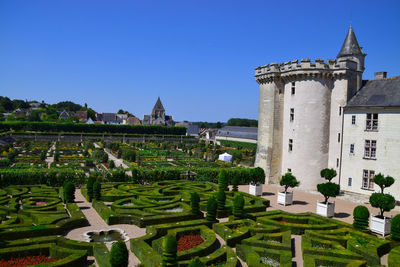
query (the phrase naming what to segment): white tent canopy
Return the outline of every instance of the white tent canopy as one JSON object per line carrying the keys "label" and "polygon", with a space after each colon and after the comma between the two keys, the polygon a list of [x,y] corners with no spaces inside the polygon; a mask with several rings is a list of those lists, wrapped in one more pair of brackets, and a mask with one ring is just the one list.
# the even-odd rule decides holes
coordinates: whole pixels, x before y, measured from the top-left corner
{"label": "white tent canopy", "polygon": [[220,157],[218,159],[222,161],[231,162],[232,157],[233,156],[227,153],[225,153],[218,156]]}

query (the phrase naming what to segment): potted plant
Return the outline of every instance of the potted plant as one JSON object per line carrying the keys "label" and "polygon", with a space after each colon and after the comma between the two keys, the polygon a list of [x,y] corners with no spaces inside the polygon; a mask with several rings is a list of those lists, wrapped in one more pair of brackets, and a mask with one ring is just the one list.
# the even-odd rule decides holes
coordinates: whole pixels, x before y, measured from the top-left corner
{"label": "potted plant", "polygon": [[330,181],[337,175],[336,170],[332,169],[326,169],[328,168],[321,170],[321,177],[325,178],[328,182],[320,184],[317,185],[317,190],[324,196],[325,200],[322,202],[317,202],[317,214],[322,216],[329,217],[333,217],[334,215],[335,202],[330,202],[328,201],[330,197],[335,197],[339,195],[340,191],[340,186],[337,184]]}
{"label": "potted plant", "polygon": [[293,201],[293,192],[289,192],[287,191],[289,187],[292,188],[299,186],[300,182],[296,179],[297,178],[291,174],[293,173],[285,173],[287,174],[283,175],[280,181],[280,185],[285,187],[283,192],[278,192],[277,201],[277,203],[285,206],[287,205],[291,205]]}
{"label": "potted plant", "polygon": [[249,186],[249,194],[256,196],[261,196],[262,194],[262,184],[260,183],[263,183],[265,179],[265,174],[263,169],[259,167],[252,169],[250,169],[250,174],[251,182]]}
{"label": "potted plant", "polygon": [[373,179],[374,183],[380,187],[381,191],[380,193],[373,193],[370,197],[369,201],[372,207],[379,208],[380,210],[380,214],[376,216],[371,216],[370,230],[383,236],[390,233],[391,219],[390,217],[385,217],[384,214],[385,211],[389,211],[395,207],[395,199],[392,195],[388,194],[384,194],[384,189],[391,186],[394,182],[394,178],[386,175],[386,177],[379,173]]}

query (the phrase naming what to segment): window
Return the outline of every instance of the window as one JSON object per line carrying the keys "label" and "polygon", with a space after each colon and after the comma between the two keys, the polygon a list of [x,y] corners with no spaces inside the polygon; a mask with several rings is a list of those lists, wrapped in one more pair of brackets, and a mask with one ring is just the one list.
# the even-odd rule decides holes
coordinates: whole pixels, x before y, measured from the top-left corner
{"label": "window", "polygon": [[338,133],[338,142],[340,142],[340,133]]}
{"label": "window", "polygon": [[290,121],[292,122],[294,119],[294,108],[291,108],[290,111]]}
{"label": "window", "polygon": [[293,139],[289,139],[289,143],[288,150],[289,152],[293,150]]}
{"label": "window", "polygon": [[291,94],[294,95],[295,93],[295,82],[292,82],[291,87]]}
{"label": "window", "polygon": [[339,158],[337,158],[336,166],[339,167]]}
{"label": "window", "polygon": [[366,116],[366,130],[377,130],[378,128],[378,114],[376,113],[367,113]]}
{"label": "window", "polygon": [[341,116],[341,113],[342,109],[339,105],[339,116]]}
{"label": "window", "polygon": [[365,149],[364,158],[376,159],[376,140],[365,140]]}
{"label": "window", "polygon": [[348,177],[348,185],[347,183],[348,187],[352,187],[352,177]]}
{"label": "window", "polygon": [[357,116],[353,115],[352,116],[351,124],[354,125],[356,124],[356,117]]}
{"label": "window", "polygon": [[371,170],[363,170],[363,178],[362,189],[368,189],[372,190],[374,188],[374,184],[373,180],[375,172]]}
{"label": "window", "polygon": [[289,173],[293,172],[292,171],[291,168],[288,168],[287,171]]}
{"label": "window", "polygon": [[354,144],[350,144],[350,154],[354,154]]}

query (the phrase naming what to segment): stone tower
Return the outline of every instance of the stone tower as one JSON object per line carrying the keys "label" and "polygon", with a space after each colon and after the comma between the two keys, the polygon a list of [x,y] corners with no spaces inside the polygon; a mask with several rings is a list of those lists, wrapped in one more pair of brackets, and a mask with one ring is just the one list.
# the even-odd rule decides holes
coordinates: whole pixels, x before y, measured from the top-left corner
{"label": "stone tower", "polygon": [[165,115],[165,110],[163,106],[159,97],[158,98],[152,110],[152,114],[153,120],[157,120],[162,119],[162,121],[164,121]]}
{"label": "stone tower", "polygon": [[336,60],[329,60],[317,59],[313,62],[309,59],[296,60],[283,63],[274,63],[255,68],[255,77],[260,89],[259,100],[258,144],[255,165],[264,169],[266,176],[266,183],[277,183],[282,175],[287,172],[292,172],[301,182],[302,188],[315,189],[316,184],[321,183],[320,170],[327,167],[336,169],[339,175],[342,132],[342,108],[361,86],[362,75],[364,68],[364,55],[358,43],[351,26]]}

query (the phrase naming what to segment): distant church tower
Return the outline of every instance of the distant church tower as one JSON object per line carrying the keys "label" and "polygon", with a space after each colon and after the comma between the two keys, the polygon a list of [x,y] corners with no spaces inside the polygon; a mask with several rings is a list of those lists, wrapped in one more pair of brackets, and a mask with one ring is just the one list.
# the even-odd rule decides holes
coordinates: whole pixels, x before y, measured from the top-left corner
{"label": "distant church tower", "polygon": [[159,96],[154,106],[150,115],[144,115],[142,123],[144,125],[157,125],[168,126],[172,126],[176,123],[173,121],[173,117],[169,115],[165,115],[165,109],[160,99],[160,97]]}
{"label": "distant church tower", "polygon": [[361,86],[365,55],[358,43],[351,26],[336,60],[330,60],[316,59],[314,63],[309,59],[295,60],[283,63],[273,63],[255,68],[255,78],[259,85],[259,109],[258,142],[255,165],[264,169],[266,176],[266,183],[277,183],[282,175],[287,172],[292,172],[301,182],[302,188],[315,189],[316,184],[321,183],[320,170],[327,167],[337,169],[339,178],[343,114],[342,109]]}

